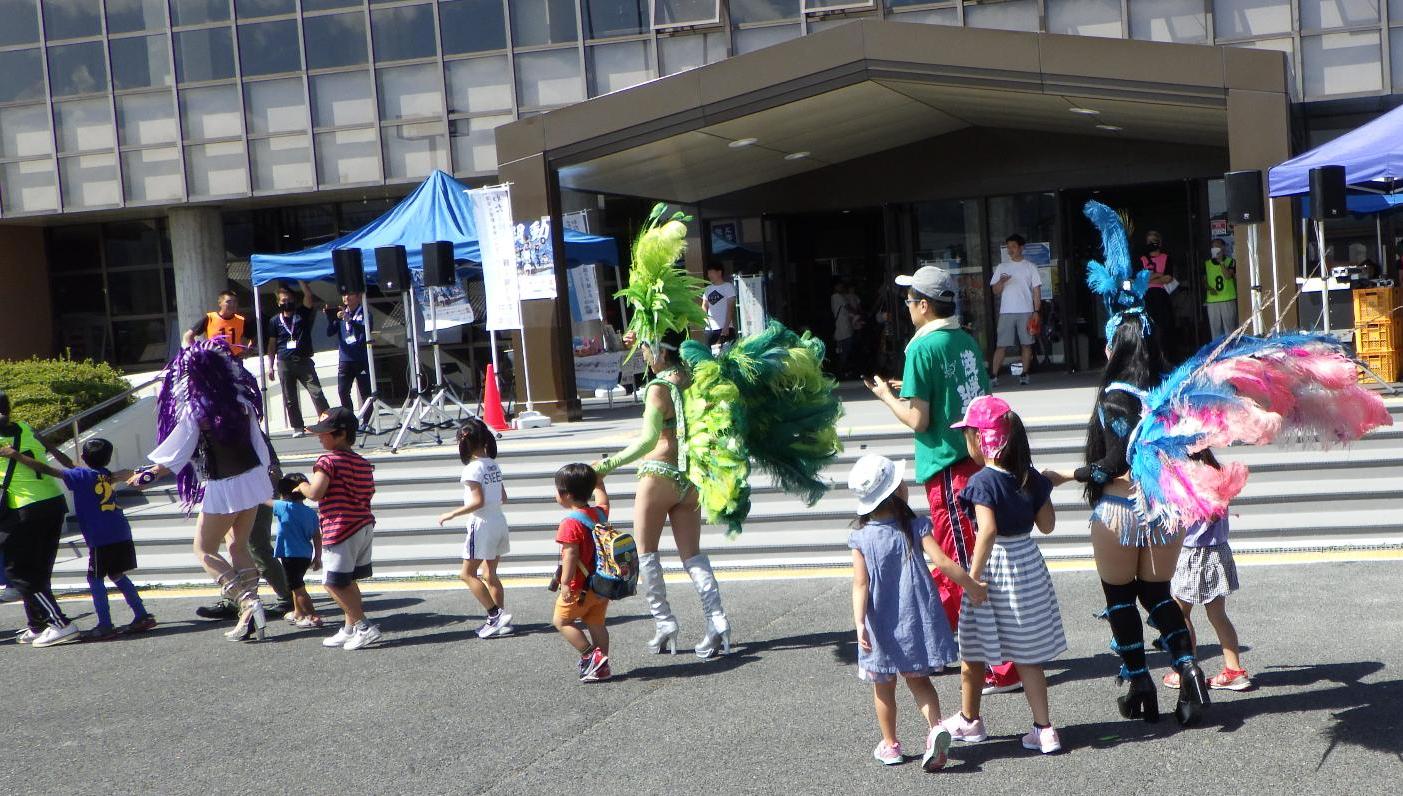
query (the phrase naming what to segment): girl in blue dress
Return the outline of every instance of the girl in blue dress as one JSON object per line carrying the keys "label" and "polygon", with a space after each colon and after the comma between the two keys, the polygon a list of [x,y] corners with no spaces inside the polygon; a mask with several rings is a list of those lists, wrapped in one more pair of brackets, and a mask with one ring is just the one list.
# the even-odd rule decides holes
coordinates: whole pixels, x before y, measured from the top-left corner
{"label": "girl in blue dress", "polygon": [[905,762],[897,735],[895,694],[898,675],[904,679],[929,727],[921,767],[930,773],[944,767],[952,735],[940,726],[939,698],[929,677],[959,659],[958,651],[944,614],[936,599],[922,550],[939,570],[964,588],[970,604],[981,604],[986,598],[986,589],[946,556],[930,534],[930,521],[916,516],[908,504],[903,465],[878,455],[865,455],[853,466],[848,483],[857,498],[858,517],[848,541],[853,553],[853,609],[858,645],[859,678],[873,685],[875,707],[882,740],[873,752],[874,758],[887,766]]}

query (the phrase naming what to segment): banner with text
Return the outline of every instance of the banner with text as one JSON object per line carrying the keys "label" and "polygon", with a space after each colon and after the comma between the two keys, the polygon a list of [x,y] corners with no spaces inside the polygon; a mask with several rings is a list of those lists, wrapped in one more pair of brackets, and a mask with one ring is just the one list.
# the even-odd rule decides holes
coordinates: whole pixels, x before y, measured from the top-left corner
{"label": "banner with text", "polygon": [[467,191],[473,202],[474,221],[479,234],[486,299],[486,328],[490,331],[522,329],[517,267],[517,255],[508,186],[491,186]]}

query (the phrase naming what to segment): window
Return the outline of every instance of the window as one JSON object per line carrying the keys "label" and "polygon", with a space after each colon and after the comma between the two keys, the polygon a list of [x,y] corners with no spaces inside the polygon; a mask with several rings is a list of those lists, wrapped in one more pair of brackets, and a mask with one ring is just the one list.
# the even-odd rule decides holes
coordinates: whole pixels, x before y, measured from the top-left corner
{"label": "window", "polygon": [[436,56],[437,52],[436,35],[433,23],[433,14],[431,5],[416,5],[403,7],[376,10],[372,12],[372,32],[375,57],[378,62],[402,60]]}
{"label": "window", "polygon": [[[1393,28],[1390,32],[1390,62],[1393,84],[1395,93],[1403,91],[1403,28]],[[3,130],[3,122],[0,122],[0,130]]]}
{"label": "window", "polygon": [[234,55],[231,28],[220,27],[174,33],[177,75],[181,83],[228,79],[233,78],[235,74]]}
{"label": "window", "polygon": [[913,23],[936,24],[954,26],[959,26],[958,13],[957,8],[937,8],[939,9],[908,11],[893,11],[891,18],[894,21]]}
{"label": "window", "polygon": [[29,105],[0,108],[0,158],[22,158],[51,155],[53,148],[49,133],[49,120],[46,105]]}
{"label": "window", "polygon": [[450,114],[477,113],[488,111],[510,110],[512,106],[512,88],[509,67],[505,56],[486,57],[448,62],[446,66]]}
{"label": "window", "polygon": [[514,0],[510,4],[513,41],[516,46],[529,46],[573,42],[577,40],[575,0]]}
{"label": "window", "polygon": [[562,105],[584,100],[579,60],[576,50],[566,49],[541,52],[520,53],[515,56],[517,75],[517,89],[521,107],[536,107]]}
{"label": "window", "polygon": [[1184,43],[1199,43],[1207,41],[1207,27],[1202,0],[1130,0],[1130,34],[1134,39]]}
{"label": "window", "polygon": [[436,169],[448,169],[448,164],[445,130],[442,122],[428,122],[382,128],[386,179],[421,179]]}
{"label": "window", "polygon": [[1291,32],[1291,0],[1213,0],[1215,34],[1221,38],[1234,38]]}
{"label": "window", "polygon": [[719,33],[668,37],[659,37],[659,67],[663,75],[669,75],[718,61],[726,56],[726,45],[724,33]]}
{"label": "window", "polygon": [[122,153],[122,162],[124,191],[128,200],[132,202],[150,202],[180,200],[183,196],[179,148],[172,146],[153,149],[147,149]]}
{"label": "window", "polygon": [[111,149],[115,147],[115,132],[113,127],[110,108],[106,99],[89,99],[55,103],[55,119],[58,142],[60,152],[72,153]]}
{"label": "window", "polygon": [[800,17],[800,0],[729,0],[730,17],[733,24],[741,24],[791,19]]}
{"label": "window", "polygon": [[363,65],[368,63],[368,54],[364,15],[358,13],[309,17],[303,20],[303,31],[306,44],[307,68],[314,69]]}
{"label": "window", "polygon": [[237,15],[240,19],[247,19],[295,13],[296,7],[295,0],[235,0],[235,8]]}
{"label": "window", "polygon": [[1302,37],[1302,66],[1306,98],[1316,98],[1334,95],[1382,91],[1381,53],[1379,32],[1375,30]]}
{"label": "window", "polygon": [[1372,24],[1378,24],[1380,17],[1380,0],[1300,0],[1300,21],[1302,30],[1320,30]]}
{"label": "window", "polygon": [[246,114],[248,134],[252,136],[305,131],[308,127],[306,103],[303,94],[302,80],[297,78],[270,81],[250,82],[245,85]]}
{"label": "window", "polygon": [[107,90],[106,56],[101,41],[48,47],[50,92],[57,97],[102,92]]}
{"label": "window", "polygon": [[187,169],[190,196],[216,196],[248,193],[248,180],[243,145],[237,142],[227,142],[186,147]]}
{"label": "window", "polygon": [[357,7],[362,6],[363,0],[302,0],[302,7],[304,12],[308,12],[341,8],[352,7]]}
{"label": "window", "polygon": [[807,12],[816,12],[834,9],[858,9],[871,8],[875,6],[874,0],[802,0],[802,11]]}
{"label": "window", "polygon": [[42,0],[46,39],[50,41],[96,36],[100,35],[102,25],[100,4],[89,0]]}
{"label": "window", "polygon": [[462,54],[507,49],[504,12],[501,0],[456,0],[452,2],[441,2],[439,9],[441,34],[445,54]]}
{"label": "window", "polygon": [[253,190],[260,191],[289,190],[311,188],[314,184],[313,168],[311,163],[310,136],[304,134],[261,139],[250,142],[250,153],[253,169]]}
{"label": "window", "polygon": [[51,160],[43,159],[0,164],[0,206],[8,214],[56,210],[58,204],[57,179]]}
{"label": "window", "polygon": [[798,37],[801,32],[798,24],[790,25],[769,26],[737,30],[733,34],[733,44],[736,54],[740,54],[754,51]]}
{"label": "window", "polygon": [[116,173],[116,154],[102,154],[74,156],[59,159],[64,208],[79,208],[115,205],[120,203],[120,194]]}
{"label": "window", "polygon": [[462,174],[487,173],[495,172],[498,167],[495,146],[495,128],[512,120],[512,115],[500,115],[450,121],[450,137],[456,172]]}
{"label": "window", "polygon": [[977,3],[967,0],[965,7],[965,22],[968,27],[997,29],[1035,32],[1039,30],[1038,9],[1036,0],[985,0]]}
{"label": "window", "polygon": [[314,124],[318,127],[337,127],[375,123],[376,116],[371,87],[371,79],[368,72],[352,72],[310,76]]}
{"label": "window", "polygon": [[589,48],[590,66],[589,77],[591,97],[624,89],[651,79],[653,75],[648,56],[647,41],[631,41],[604,45],[596,45]]}
{"label": "window", "polygon": [[238,31],[242,73],[245,77],[252,76],[300,71],[302,67],[298,37],[297,22],[292,20],[239,25]]}
{"label": "window", "polygon": [[0,103],[5,103],[44,98],[42,64],[38,48],[14,51],[0,52],[0,73],[6,77],[0,81]]}
{"label": "window", "polygon": [[1121,34],[1121,0],[1046,0],[1047,31],[1052,33],[1119,38]]}
{"label": "window", "polygon": [[654,26],[659,27],[694,25],[720,24],[720,0],[652,0]]}
{"label": "window", "polygon": [[182,124],[185,139],[196,141],[210,139],[236,137],[242,134],[242,116],[238,99],[238,91],[235,86],[228,85],[181,90],[180,101]]}
{"label": "window", "polygon": [[320,184],[325,185],[350,184],[379,181],[380,177],[379,150],[375,129],[341,131],[316,135],[317,171]]}
{"label": "window", "polygon": [[108,34],[163,30],[166,25],[166,5],[164,0],[106,0]]}
{"label": "window", "polygon": [[0,46],[35,44],[39,43],[39,33],[38,16],[34,0],[0,0],[0,18],[6,19],[6,24],[0,27]]}
{"label": "window", "polygon": [[381,119],[388,121],[441,115],[443,111],[443,99],[440,88],[440,81],[435,64],[423,64],[382,69],[377,72]]}
{"label": "window", "polygon": [[172,24],[177,26],[209,23],[229,20],[229,0],[171,0],[171,8]]}
{"label": "window", "polygon": [[585,34],[587,38],[603,38],[639,34],[650,30],[648,12],[644,0],[583,0]]}
{"label": "window", "polygon": [[177,141],[177,133],[173,100],[168,92],[125,95],[117,98],[117,111],[119,140],[123,146],[140,146],[169,143]]}
{"label": "window", "polygon": [[109,44],[114,89],[122,90],[172,85],[168,44],[165,35],[112,39]]}

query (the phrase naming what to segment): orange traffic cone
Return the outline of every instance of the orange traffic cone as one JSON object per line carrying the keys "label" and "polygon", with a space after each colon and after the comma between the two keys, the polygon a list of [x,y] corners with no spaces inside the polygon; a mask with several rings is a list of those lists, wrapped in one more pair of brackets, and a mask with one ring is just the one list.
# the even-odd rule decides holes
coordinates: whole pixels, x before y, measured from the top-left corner
{"label": "orange traffic cone", "polygon": [[498,431],[506,430],[510,427],[506,420],[500,397],[494,366],[490,363],[486,367],[484,379],[483,404],[483,420],[491,428]]}

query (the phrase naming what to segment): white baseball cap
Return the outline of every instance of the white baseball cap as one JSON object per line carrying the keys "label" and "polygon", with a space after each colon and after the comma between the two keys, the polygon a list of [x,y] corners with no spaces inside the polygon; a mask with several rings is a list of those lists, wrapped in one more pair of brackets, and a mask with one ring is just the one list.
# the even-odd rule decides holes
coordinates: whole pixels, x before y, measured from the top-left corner
{"label": "white baseball cap", "polygon": [[897,285],[911,288],[917,292],[932,299],[954,301],[956,286],[954,279],[947,270],[934,266],[925,266],[920,268],[912,275],[899,275],[894,279]]}
{"label": "white baseball cap", "polygon": [[868,514],[876,510],[878,506],[900,486],[904,479],[905,461],[894,462],[886,457],[874,454],[869,454],[860,458],[851,469],[848,478],[848,486],[857,496],[857,510],[859,514]]}

